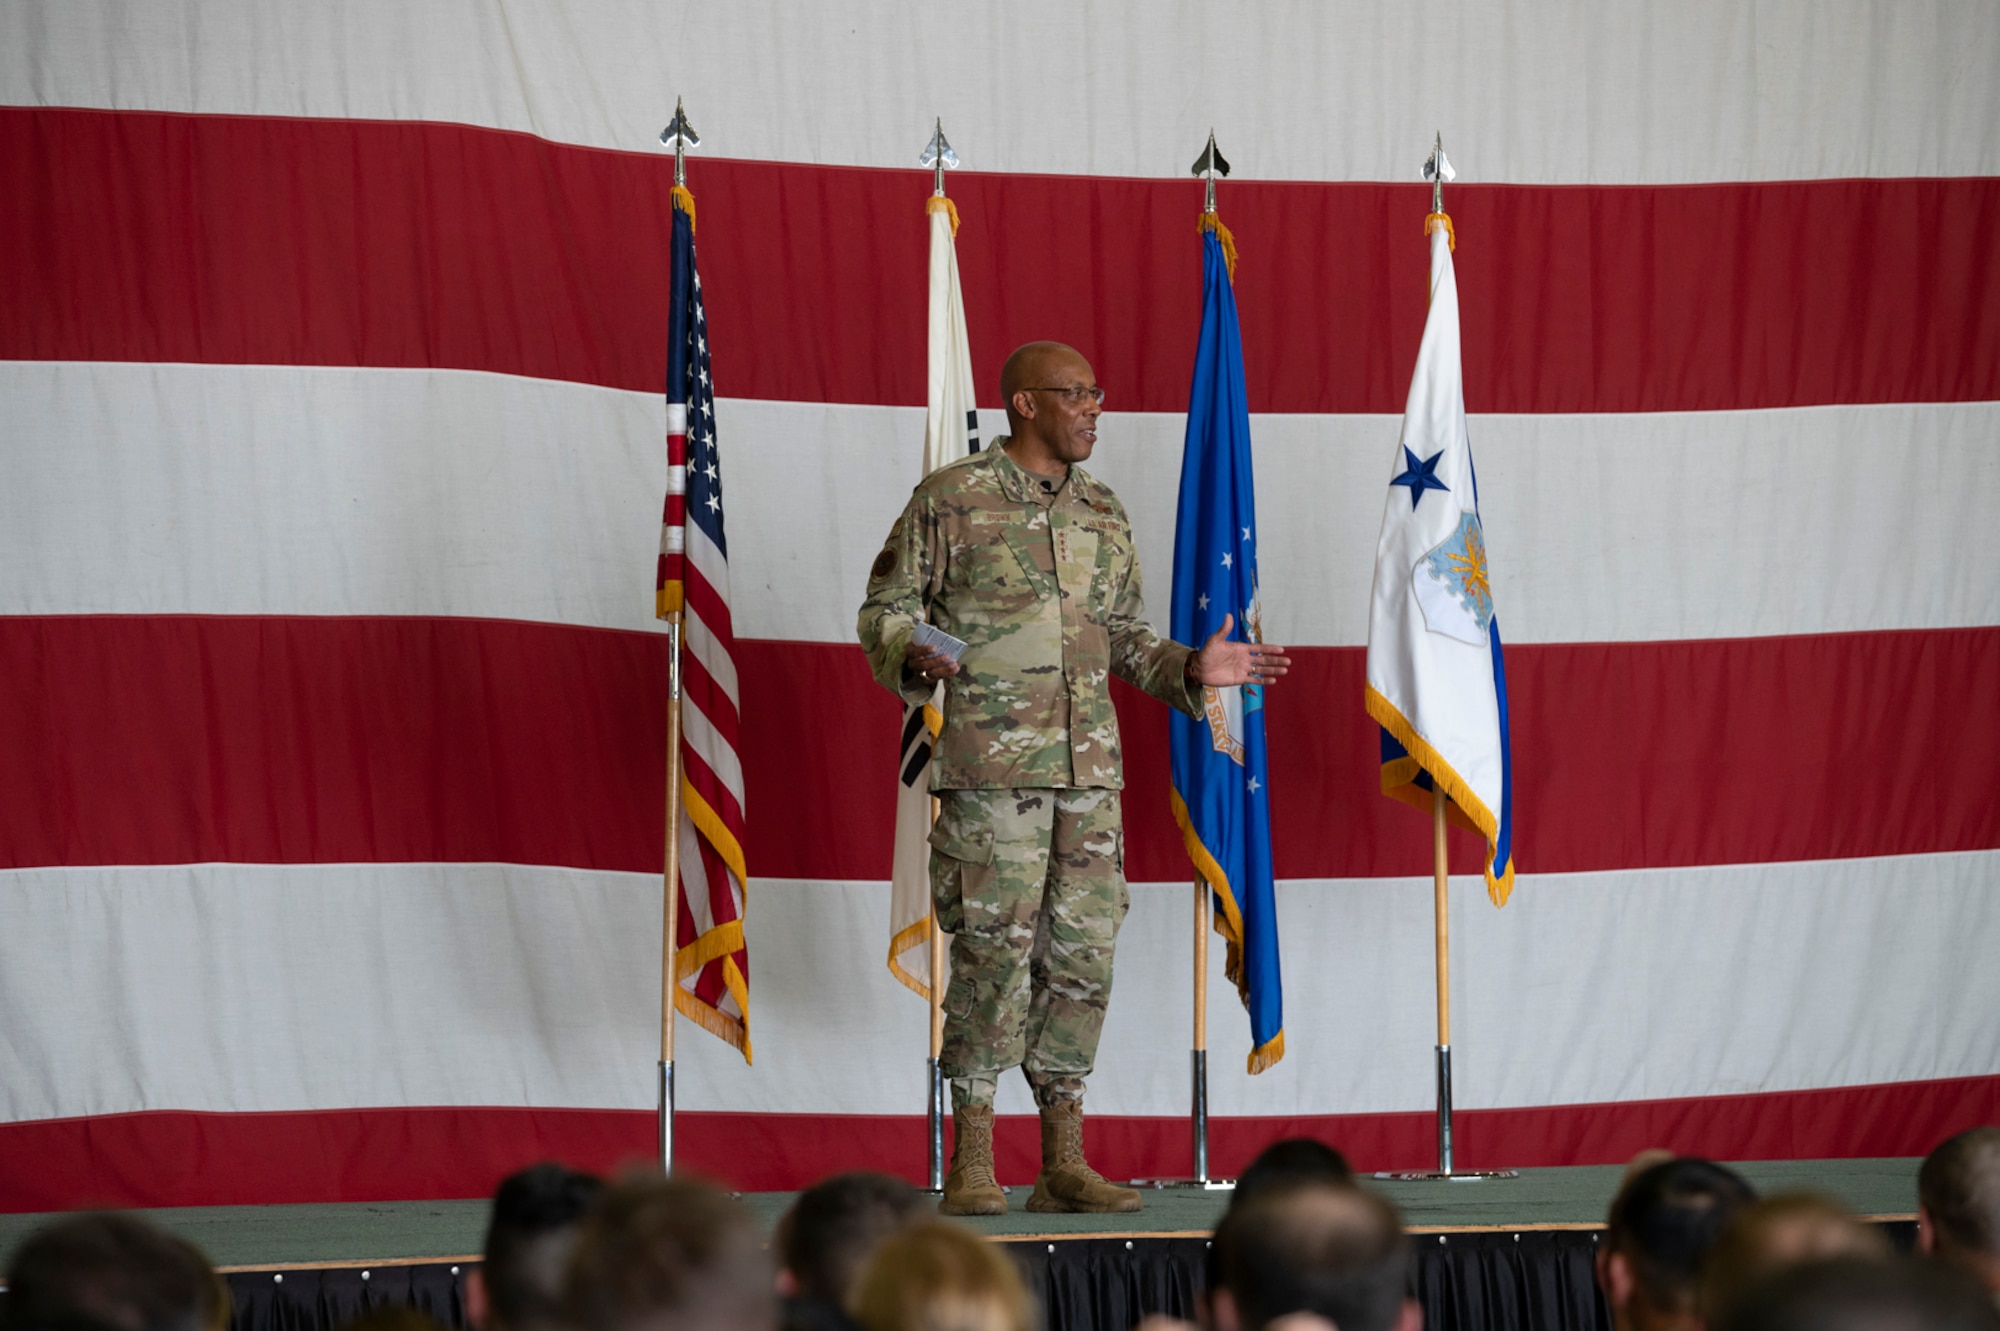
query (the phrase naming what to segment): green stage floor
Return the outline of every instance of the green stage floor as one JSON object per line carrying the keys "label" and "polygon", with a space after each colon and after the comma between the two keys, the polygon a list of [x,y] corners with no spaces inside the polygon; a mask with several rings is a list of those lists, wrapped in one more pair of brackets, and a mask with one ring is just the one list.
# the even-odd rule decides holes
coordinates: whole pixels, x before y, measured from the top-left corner
{"label": "green stage floor", "polygon": [[[474,1256],[482,1246],[487,1201],[451,1201],[171,1208],[142,1213],[197,1244],[222,1268],[259,1268],[430,1262]],[[1411,1230],[1576,1228],[1600,1225],[1623,1167],[1607,1166],[1527,1170],[1516,1180],[1376,1183],[1402,1208]],[[1865,1217],[1910,1219],[1915,1209],[1916,1158],[1755,1162],[1736,1165],[1764,1194],[1809,1190],[1831,1196]],[[1147,1190],[1145,1210],[1137,1214],[1108,1216],[1044,1216],[1015,1211],[1007,1216],[969,1222],[997,1238],[1198,1234],[1210,1231],[1228,1201],[1227,1191]],[[10,1253],[21,1239],[52,1217],[44,1215],[0,1215],[0,1253]],[[791,1203],[796,1193],[763,1193],[743,1197],[767,1230]],[[1011,1191],[1015,1207],[1025,1202],[1029,1189],[1019,1185]]]}

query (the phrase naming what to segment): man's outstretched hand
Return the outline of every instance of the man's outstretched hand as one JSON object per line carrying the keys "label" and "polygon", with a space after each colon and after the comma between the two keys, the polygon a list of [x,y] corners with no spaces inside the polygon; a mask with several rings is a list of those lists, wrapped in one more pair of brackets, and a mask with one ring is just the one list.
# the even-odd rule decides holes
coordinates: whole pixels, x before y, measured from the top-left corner
{"label": "man's outstretched hand", "polygon": [[1287,673],[1290,661],[1283,647],[1270,644],[1229,641],[1227,636],[1233,627],[1233,615],[1226,614],[1222,625],[1189,659],[1187,672],[1190,679],[1205,687],[1223,687],[1245,684],[1267,685]]}

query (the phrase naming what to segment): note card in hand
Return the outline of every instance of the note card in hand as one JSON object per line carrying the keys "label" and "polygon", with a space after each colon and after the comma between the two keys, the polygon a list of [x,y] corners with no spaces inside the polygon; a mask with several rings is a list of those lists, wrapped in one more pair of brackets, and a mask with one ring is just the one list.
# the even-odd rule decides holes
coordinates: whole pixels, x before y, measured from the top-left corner
{"label": "note card in hand", "polygon": [[912,640],[916,646],[940,652],[955,663],[967,647],[967,642],[939,630],[927,623],[920,622],[916,625]]}

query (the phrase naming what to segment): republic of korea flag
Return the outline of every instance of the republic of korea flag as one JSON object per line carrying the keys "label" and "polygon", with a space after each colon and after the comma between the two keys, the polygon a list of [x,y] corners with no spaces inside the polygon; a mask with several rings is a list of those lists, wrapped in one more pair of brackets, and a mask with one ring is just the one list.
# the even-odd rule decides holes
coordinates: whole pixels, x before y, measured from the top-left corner
{"label": "republic of korea flag", "polygon": [[1382,792],[1429,812],[1437,787],[1449,795],[1448,818],[1485,837],[1489,848],[1485,873],[1490,898],[1503,906],[1513,885],[1513,788],[1502,642],[1494,610],[1462,389],[1459,313],[1452,258],[1453,235],[1448,217],[1434,213],[1427,224],[1431,237],[1430,307],[1396,451],[1392,462],[1374,576],[1366,675],[1366,708],[1381,727]]}
{"label": "republic of korea flag", "polygon": [[[899,761],[897,814],[894,846],[888,967],[898,980],[927,1000],[930,996],[929,949],[932,925],[928,837],[931,825],[930,762],[933,739],[941,726],[943,687],[940,682],[927,704],[906,708]],[[930,225],[927,424],[922,466],[924,474],[979,448],[969,346],[954,240],[959,220],[949,199],[936,195],[929,200]]]}

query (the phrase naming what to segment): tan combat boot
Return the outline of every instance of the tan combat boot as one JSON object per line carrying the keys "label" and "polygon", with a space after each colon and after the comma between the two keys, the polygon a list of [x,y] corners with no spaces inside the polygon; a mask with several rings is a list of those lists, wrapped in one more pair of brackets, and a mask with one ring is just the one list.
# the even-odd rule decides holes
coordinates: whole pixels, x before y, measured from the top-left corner
{"label": "tan combat boot", "polygon": [[1080,1101],[1062,1101],[1041,1110],[1042,1169],[1026,1209],[1031,1212],[1086,1213],[1134,1212],[1143,1208],[1138,1191],[1111,1184],[1087,1164],[1082,1150],[1082,1110]]}
{"label": "tan combat boot", "polygon": [[1003,1215],[1009,1210],[1006,1195],[996,1182],[993,1163],[993,1138],[994,1112],[992,1106],[967,1106],[954,1109],[954,1146],[951,1170],[945,1182],[940,1212],[947,1215]]}

